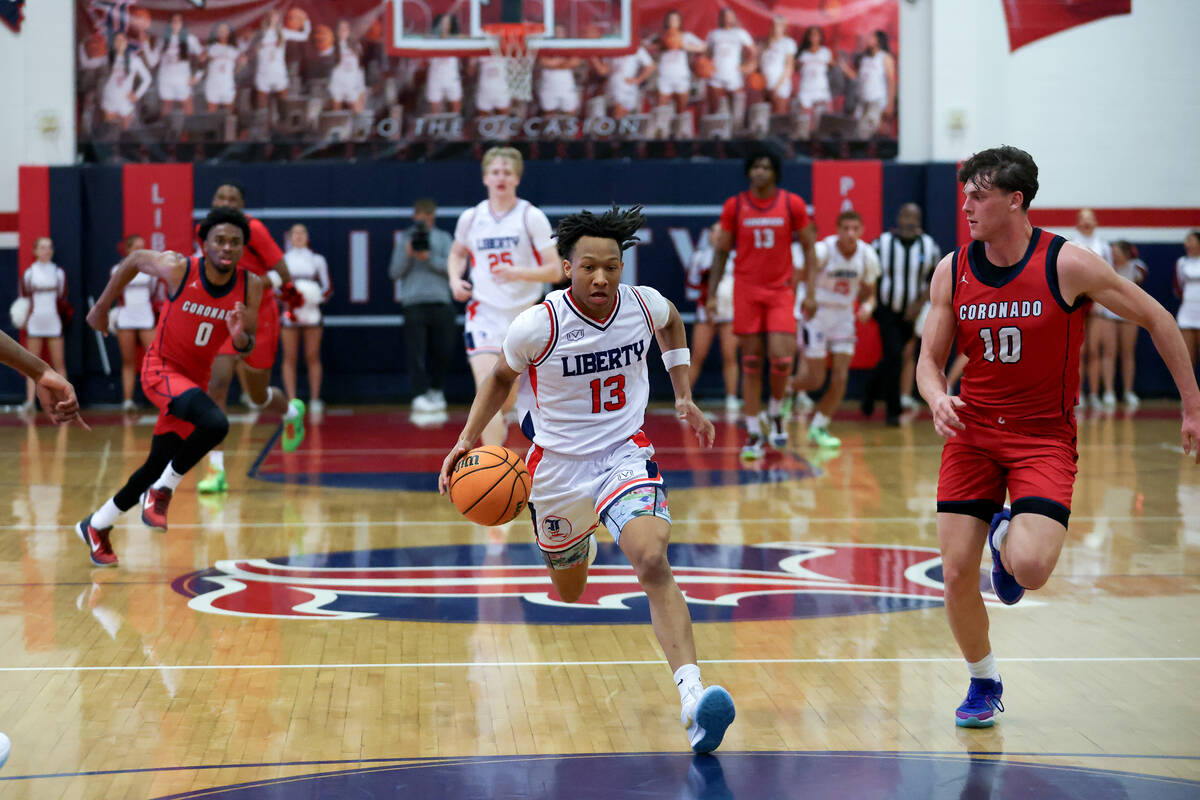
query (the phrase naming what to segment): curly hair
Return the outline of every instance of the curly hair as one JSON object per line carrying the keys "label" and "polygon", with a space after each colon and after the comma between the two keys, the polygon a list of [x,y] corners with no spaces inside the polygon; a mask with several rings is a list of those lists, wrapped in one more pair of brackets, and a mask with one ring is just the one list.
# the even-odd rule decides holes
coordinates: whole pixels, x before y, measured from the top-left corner
{"label": "curly hair", "polygon": [[645,217],[642,212],[643,206],[639,204],[623,211],[615,205],[609,210],[598,215],[586,210],[566,216],[559,221],[556,231],[556,247],[560,257],[569,260],[576,244],[581,237],[588,236],[615,240],[622,251],[636,244],[635,234],[645,223]]}
{"label": "curly hair", "polygon": [[219,207],[211,210],[200,224],[198,233],[202,241],[207,239],[209,232],[219,224],[231,224],[236,226],[243,232],[243,244],[248,244],[251,234],[249,222],[242,212],[228,207]]}

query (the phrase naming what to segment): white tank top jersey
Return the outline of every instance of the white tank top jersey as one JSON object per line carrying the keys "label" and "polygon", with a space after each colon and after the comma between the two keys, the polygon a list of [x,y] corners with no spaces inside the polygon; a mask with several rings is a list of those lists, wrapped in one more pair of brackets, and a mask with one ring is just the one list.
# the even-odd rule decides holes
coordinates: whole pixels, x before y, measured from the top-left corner
{"label": "white tank top jersey", "polygon": [[[691,75],[688,63],[689,53],[683,49],[669,49],[662,52],[659,61],[658,69],[661,75],[666,78],[682,78]],[[682,32],[682,45],[696,47],[703,46],[704,42],[691,32]]]}
{"label": "white tank top jersey", "polygon": [[873,103],[885,103],[888,96],[888,85],[885,64],[886,54],[881,50],[872,55],[865,55],[862,59],[859,66],[859,77],[861,97],[864,102]]}
{"label": "white tank top jersey", "polygon": [[[158,278],[139,271],[123,290],[122,299],[122,307],[118,319],[118,325],[122,328],[154,328],[155,318],[152,302]],[[115,274],[120,267],[119,263],[111,269],[110,274]]]}
{"label": "white tank top jersey", "polygon": [[531,411],[534,443],[546,450],[576,457],[608,451],[641,431],[649,396],[648,361],[654,332],[667,324],[671,306],[653,287],[619,285],[614,308],[606,320],[598,321],[584,315],[566,289],[549,293],[544,302],[521,313],[510,326],[502,348],[509,367],[519,372],[527,369],[537,404]]}
{"label": "white tank top jersey", "polygon": [[1176,265],[1176,276],[1181,289],[1183,305],[1200,305],[1200,257],[1189,257],[1185,256],[1178,259]]}
{"label": "white tank top jersey", "polygon": [[795,58],[797,51],[797,42],[788,36],[784,36],[767,45],[762,51],[760,58],[760,66],[769,88],[773,88],[773,84],[782,76],[789,61]]}
{"label": "white tank top jersey", "polygon": [[816,245],[816,253],[821,269],[817,283],[816,296],[818,306],[824,308],[852,308],[858,294],[859,284],[864,281],[871,283],[876,282],[880,274],[880,263],[874,248],[867,242],[859,240],[854,254],[849,257],[844,256],[837,246],[837,235],[832,235],[824,239]]}
{"label": "white tank top jersey", "polygon": [[626,79],[635,77],[647,66],[654,63],[651,57],[644,47],[640,47],[634,53],[609,59],[610,73],[608,80],[610,85],[635,87],[627,83]]}
{"label": "white tank top jersey", "polygon": [[828,70],[832,60],[831,51],[826,47],[821,47],[815,51],[805,49],[799,54],[800,65],[800,92],[804,94],[819,95],[826,95],[830,93]]}
{"label": "white tank top jersey", "polygon": [[473,286],[472,299],[484,305],[509,311],[526,308],[539,300],[543,290],[543,284],[527,281],[499,281],[492,274],[501,265],[529,267],[542,265],[539,252],[552,244],[552,229],[545,214],[526,200],[518,199],[517,203],[507,214],[498,218],[493,215],[487,200],[463,212],[458,219],[454,239],[469,248],[471,258],[468,279]]}
{"label": "white tank top jersey", "polygon": [[722,27],[711,31],[708,35],[707,43],[712,51],[712,60],[717,74],[730,74],[738,72],[742,61],[742,47],[753,48],[753,39],[743,28],[726,29]]}

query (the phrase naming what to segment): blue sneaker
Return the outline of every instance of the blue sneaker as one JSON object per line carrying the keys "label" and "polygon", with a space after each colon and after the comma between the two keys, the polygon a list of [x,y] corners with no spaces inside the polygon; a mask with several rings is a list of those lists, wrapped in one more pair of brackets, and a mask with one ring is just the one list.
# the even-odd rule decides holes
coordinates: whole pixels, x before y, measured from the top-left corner
{"label": "blue sneaker", "polygon": [[995,722],[995,711],[1004,712],[1004,707],[1001,698],[1003,688],[1000,680],[971,678],[970,685],[966,698],[956,711],[956,726],[961,727],[979,728],[992,727]]}
{"label": "blue sneaker", "polygon": [[1008,527],[1011,519],[1011,509],[1007,507],[993,517],[988,534],[988,544],[991,551],[993,566],[991,573],[991,583],[994,594],[1006,605],[1014,605],[1023,597],[1025,590],[1016,580],[1012,573],[1008,572],[1003,565],[1000,552],[993,544],[993,535],[1003,526]]}
{"label": "blue sneaker", "polygon": [[736,713],[733,701],[730,695],[723,687],[714,685],[707,688],[700,695],[684,705],[682,715],[682,723],[686,727],[690,745],[696,753],[707,753],[716,749],[721,743],[725,731],[733,721]]}

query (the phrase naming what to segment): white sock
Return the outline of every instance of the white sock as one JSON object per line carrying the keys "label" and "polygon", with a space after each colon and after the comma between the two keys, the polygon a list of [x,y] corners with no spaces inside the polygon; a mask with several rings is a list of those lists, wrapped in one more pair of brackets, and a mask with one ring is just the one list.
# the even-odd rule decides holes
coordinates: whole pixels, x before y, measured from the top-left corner
{"label": "white sock", "polygon": [[209,463],[212,470],[217,471],[224,471],[223,451],[219,450],[212,450],[209,454]]}
{"label": "white sock", "polygon": [[996,659],[990,651],[984,658],[976,662],[969,662],[967,663],[971,677],[984,679],[999,680],[999,674],[997,668]]}
{"label": "white sock", "polygon": [[992,534],[992,546],[999,550],[1005,537],[1006,537],[1010,527],[1010,520],[1003,520]]}
{"label": "white sock", "polygon": [[777,417],[782,415],[782,400],[772,397],[769,399],[768,410],[768,415],[771,417]]}
{"label": "white sock", "polygon": [[153,488],[158,490],[167,489],[173,492],[183,478],[183,474],[176,472],[173,468],[173,461],[167,465],[159,479],[154,483]]}
{"label": "white sock", "polygon": [[830,418],[829,418],[821,412],[817,410],[811,419],[809,426],[811,428],[826,428],[830,422]]}
{"label": "white sock", "polygon": [[761,425],[757,415],[744,415],[744,421],[746,428],[749,433],[757,435],[761,434]]}
{"label": "white sock", "polygon": [[110,498],[102,507],[93,513],[90,525],[97,530],[102,530],[112,527],[118,517],[122,512],[115,504],[114,499]]}
{"label": "white sock", "polygon": [[697,664],[685,664],[675,671],[673,676],[682,701],[692,694],[694,689],[701,689],[700,670]]}

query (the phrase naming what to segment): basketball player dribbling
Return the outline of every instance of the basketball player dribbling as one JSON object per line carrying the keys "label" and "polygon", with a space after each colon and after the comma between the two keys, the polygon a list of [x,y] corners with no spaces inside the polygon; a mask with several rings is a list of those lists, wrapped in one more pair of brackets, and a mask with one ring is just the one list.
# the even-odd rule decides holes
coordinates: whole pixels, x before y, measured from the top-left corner
{"label": "basketball player dribbling", "polygon": [[[488,199],[463,212],[458,219],[447,267],[453,299],[466,303],[465,339],[467,355],[477,390],[496,365],[506,331],[517,315],[541,299],[544,284],[562,281],[562,268],[553,242],[550,224],[544,212],[515,194],[524,168],[520,151],[510,147],[492,147],[482,158],[483,182],[488,192]],[[500,412],[481,429],[482,445],[503,445],[508,422]],[[512,412],[516,392],[504,402],[503,413]]]}
{"label": "basketball player dribbling", "polygon": [[87,316],[88,325],[107,336],[109,307],[138,271],[165,281],[169,296],[142,365],[141,381],[146,397],[160,409],[148,458],[111,500],[78,523],[75,530],[88,546],[92,563],[97,566],[116,566],[118,561],[109,537],[117,516],[133,507],[144,494],[142,521],[148,526],[164,532],[167,528],[166,513],[172,494],[184,475],[226,437],[229,425],[226,416],[205,391],[214,359],[228,339],[238,353],[249,353],[254,349],[257,313],[265,281],[239,266],[244,244],[250,237],[250,224],[238,210],[217,207],[199,224],[205,255],[187,258],[177,253],[139,250],[126,257]]}
{"label": "basketball player dribbling", "polygon": [[[721,231],[709,273],[708,314],[716,316],[718,291],[730,250],[736,250],[733,328],[741,349],[743,410],[747,438],[740,457],[751,461],[763,457],[763,429],[767,429],[772,447],[784,448],[789,440],[782,412],[795,357],[797,323],[794,315],[795,291],[803,273],[794,267],[791,246],[794,239],[801,244],[806,265],[818,264],[814,249],[815,226],[810,222],[805,201],[801,197],[777,186],[781,171],[781,157],[766,148],[753,150],[743,163],[751,188],[726,200],[720,219]],[[760,419],[764,339],[769,368],[770,397],[766,420]]]}
{"label": "basketball player dribbling", "polygon": [[653,628],[673,673],[682,703],[682,719],[693,751],[706,752],[716,749],[735,714],[731,696],[721,686],[702,687],[689,611],[666,558],[671,523],[666,494],[650,441],[641,430],[649,397],[648,364],[651,339],[657,339],[674,388],[676,415],[694,429],[704,447],[712,444],[715,428],[692,401],[685,327],[677,309],[652,287],[621,285],[622,251],[636,244],[635,235],[644,222],[640,207],[596,215],[586,211],[564,217],[557,228],[557,250],[571,287],[550,293],[542,304],[524,311],[512,322],[491,374],[483,380],[461,434],[442,465],[438,489],[445,494],[453,465],[471,448],[487,421],[499,410],[521,373],[527,372],[536,395],[536,409],[531,413],[534,443],[525,458],[533,483],[529,506],[537,541],[561,599],[574,603],[584,591],[595,546],[594,533],[601,521],[629,560],[649,601]]}
{"label": "basketball player dribbling", "polygon": [[[279,298],[289,309],[304,303],[293,283],[284,255],[263,223],[256,218],[245,216],[250,229],[239,265],[264,279],[262,297],[257,313],[259,327],[254,350],[238,354],[228,340],[218,354],[213,366],[208,392],[221,410],[225,411],[229,388],[236,371],[251,411],[278,413],[284,416],[283,448],[287,453],[297,449],[305,436],[304,424],[305,404],[299,399],[288,400],[284,390],[270,385],[271,373],[279,347],[280,316],[275,292],[267,277],[270,272],[277,273],[281,281]],[[209,455],[209,473],[196,484],[200,493],[223,493],[228,488],[222,450],[214,449]],[[242,213],[245,205],[245,192],[241,185],[228,181],[217,188],[212,201],[212,208],[230,208]]]}
{"label": "basketball player dribbling", "polygon": [[[917,373],[919,389],[931,408],[936,431],[945,439],[938,485],[938,536],[943,563],[946,610],[952,632],[969,667],[971,679],[967,695],[955,714],[959,727],[990,727],[1003,709],[1001,680],[988,637],[988,615],[979,588],[978,571],[984,542],[991,548],[993,592],[1006,604],[1018,603],[1025,591],[1043,587],[1054,569],[1066,537],[1077,461],[1075,408],[1079,387],[1078,363],[1085,322],[1083,308],[1089,298],[1148,330],[1182,397],[1182,446],[1200,462],[1200,395],[1181,336],[1170,314],[1134,283],[1118,275],[1100,256],[1029,224],[1028,208],[1038,189],[1037,166],[1027,152],[1005,145],[975,154],[962,165],[957,177],[964,186],[964,209],[973,242],[942,259],[935,269]],[[944,366],[953,343],[968,357],[959,396],[948,396]]]}

